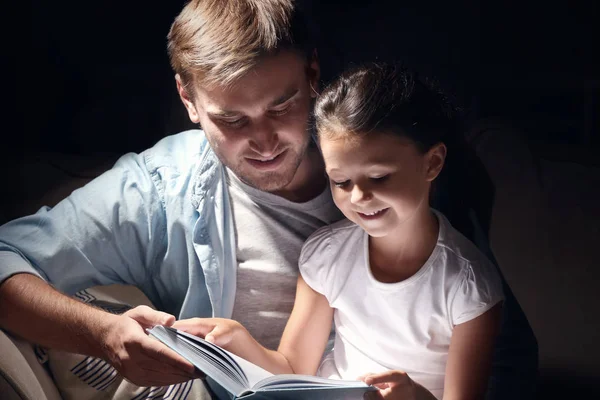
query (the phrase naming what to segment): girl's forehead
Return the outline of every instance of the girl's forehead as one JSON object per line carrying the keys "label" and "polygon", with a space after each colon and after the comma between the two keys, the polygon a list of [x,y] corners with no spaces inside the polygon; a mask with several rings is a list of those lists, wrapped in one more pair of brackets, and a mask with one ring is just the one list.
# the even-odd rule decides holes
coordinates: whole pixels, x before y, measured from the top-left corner
{"label": "girl's forehead", "polygon": [[352,133],[332,135],[326,135],[320,136],[319,141],[321,147],[327,150],[335,152],[353,152],[368,153],[370,152],[379,154],[405,150],[416,150],[418,146],[410,139],[402,135],[374,132],[361,134]]}
{"label": "girl's forehead", "polygon": [[347,164],[351,163],[365,165],[383,165],[394,164],[413,157],[418,157],[420,154],[416,145],[409,139],[397,135],[381,134],[366,134],[364,135],[355,135],[348,138],[328,138],[324,137],[320,139],[320,143],[323,155],[326,165],[333,166],[339,164]]}

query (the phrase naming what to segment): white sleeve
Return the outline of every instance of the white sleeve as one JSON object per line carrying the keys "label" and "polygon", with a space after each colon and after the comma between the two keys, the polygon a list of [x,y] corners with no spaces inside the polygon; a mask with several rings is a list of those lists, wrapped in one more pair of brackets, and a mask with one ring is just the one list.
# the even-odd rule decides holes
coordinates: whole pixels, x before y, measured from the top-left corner
{"label": "white sleeve", "polygon": [[458,281],[456,290],[452,301],[450,305],[451,321],[455,326],[473,319],[483,314],[499,302],[504,300],[504,296],[500,277],[494,266],[489,262],[486,261],[481,263],[471,264],[464,268],[462,276]]}
{"label": "white sleeve", "polygon": [[329,299],[331,288],[329,277],[333,263],[331,261],[331,242],[332,230],[328,225],[319,229],[310,236],[304,244],[299,259],[299,270],[301,275],[307,284],[315,291],[325,296]]}

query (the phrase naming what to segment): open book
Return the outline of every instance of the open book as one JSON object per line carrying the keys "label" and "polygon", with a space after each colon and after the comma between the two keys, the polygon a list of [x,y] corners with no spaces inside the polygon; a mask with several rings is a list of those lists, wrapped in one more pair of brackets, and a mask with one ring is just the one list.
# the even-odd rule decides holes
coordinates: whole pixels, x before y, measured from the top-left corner
{"label": "open book", "polygon": [[274,375],[252,363],[227,351],[222,348],[203,339],[169,327],[155,326],[147,332],[162,342],[185,358],[229,392],[236,398],[243,399],[285,399],[362,400],[364,393],[377,389],[360,381],[350,381],[327,379],[314,376],[288,374]]}

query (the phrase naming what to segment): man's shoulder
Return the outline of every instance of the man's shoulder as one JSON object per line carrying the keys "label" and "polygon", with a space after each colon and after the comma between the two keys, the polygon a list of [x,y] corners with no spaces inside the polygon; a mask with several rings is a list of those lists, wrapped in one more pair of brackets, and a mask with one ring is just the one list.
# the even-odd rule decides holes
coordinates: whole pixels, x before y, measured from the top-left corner
{"label": "man's shoulder", "polygon": [[215,178],[222,176],[216,172],[221,170],[221,164],[209,145],[203,130],[190,130],[167,136],[158,141],[155,145],[138,154],[131,153],[122,157],[115,166],[127,169],[132,161],[143,169],[163,196],[180,197],[189,195],[193,196],[202,194],[214,186]]}
{"label": "man's shoulder", "polygon": [[174,168],[180,170],[185,170],[196,164],[207,152],[211,150],[203,130],[194,129],[185,131],[164,137],[152,147],[144,151],[142,154],[147,165],[151,171],[161,168]]}

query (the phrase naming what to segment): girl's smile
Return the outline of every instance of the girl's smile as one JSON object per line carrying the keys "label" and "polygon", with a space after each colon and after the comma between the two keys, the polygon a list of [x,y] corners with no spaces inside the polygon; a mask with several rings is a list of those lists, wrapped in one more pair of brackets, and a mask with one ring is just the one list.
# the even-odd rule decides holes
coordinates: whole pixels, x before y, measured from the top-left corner
{"label": "girl's smile", "polygon": [[437,145],[423,154],[412,140],[396,134],[380,133],[371,132],[365,135],[354,136],[350,139],[346,139],[343,134],[334,138],[321,138],[320,142],[327,173],[330,179],[334,201],[347,218],[359,225],[370,235],[376,237],[385,236],[402,228],[403,223],[411,218],[420,211],[429,209],[428,199],[431,181],[438,175],[436,165],[443,164],[443,154],[441,160],[435,155],[438,150]]}

